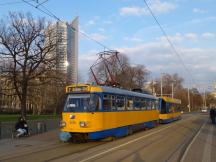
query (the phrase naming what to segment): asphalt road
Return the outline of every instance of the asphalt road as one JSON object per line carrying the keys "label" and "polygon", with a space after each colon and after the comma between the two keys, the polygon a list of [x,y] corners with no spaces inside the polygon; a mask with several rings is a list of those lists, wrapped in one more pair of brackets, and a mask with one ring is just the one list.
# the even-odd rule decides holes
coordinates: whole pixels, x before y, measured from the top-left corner
{"label": "asphalt road", "polygon": [[[66,143],[62,143],[58,141],[56,136],[52,134],[53,136],[47,134],[47,135],[29,138],[28,141],[35,141],[36,143],[32,143],[29,147],[22,148],[18,148],[19,150],[8,151],[7,154],[0,154],[0,161],[23,161],[53,161],[60,162],[64,161],[85,162],[127,162],[157,162],[168,161],[173,162],[177,161],[186,162],[216,162],[216,126],[211,125],[207,115],[202,115],[198,114],[187,114],[183,116],[183,119],[173,123],[164,125],[160,125],[156,128],[138,132],[132,135],[109,142],[102,141],[98,142],[91,142],[80,144]],[[37,140],[42,143],[37,143],[37,142]]]}

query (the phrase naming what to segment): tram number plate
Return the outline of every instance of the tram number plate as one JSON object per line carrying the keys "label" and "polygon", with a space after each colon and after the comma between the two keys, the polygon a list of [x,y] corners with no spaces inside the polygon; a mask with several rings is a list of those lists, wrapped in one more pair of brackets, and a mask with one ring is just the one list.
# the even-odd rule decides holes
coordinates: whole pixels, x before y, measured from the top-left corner
{"label": "tram number plate", "polygon": [[76,124],[76,122],[74,121],[70,121],[70,124]]}

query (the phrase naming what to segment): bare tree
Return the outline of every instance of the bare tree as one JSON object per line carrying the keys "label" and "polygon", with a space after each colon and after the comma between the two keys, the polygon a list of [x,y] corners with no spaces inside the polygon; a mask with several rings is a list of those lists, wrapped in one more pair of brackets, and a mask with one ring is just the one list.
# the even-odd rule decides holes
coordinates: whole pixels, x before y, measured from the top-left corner
{"label": "bare tree", "polygon": [[53,68],[55,62],[55,58],[49,54],[55,49],[56,42],[53,38],[53,32],[50,27],[50,23],[46,22],[44,18],[34,19],[30,13],[25,14],[19,13],[14,13],[10,12],[8,18],[1,20],[0,27],[0,55],[1,59],[9,61],[4,70],[8,74],[9,78],[12,83],[16,93],[21,103],[21,114],[26,117],[26,107],[27,97],[30,92],[27,90],[33,81],[46,73]]}
{"label": "bare tree", "polygon": [[[95,77],[103,82],[108,86],[111,79],[111,82],[114,78],[114,81],[120,85],[120,87],[127,89],[142,88],[143,88],[144,84],[144,83],[148,78],[149,72],[146,68],[146,67],[142,65],[138,65],[134,66],[130,65],[128,57],[125,55],[118,53],[118,57],[109,56],[108,58],[103,58],[103,61],[96,64],[98,66],[94,66],[95,68],[95,74],[94,72]],[[90,74],[90,81],[93,78]],[[111,76],[113,78],[110,78],[110,74]]]}

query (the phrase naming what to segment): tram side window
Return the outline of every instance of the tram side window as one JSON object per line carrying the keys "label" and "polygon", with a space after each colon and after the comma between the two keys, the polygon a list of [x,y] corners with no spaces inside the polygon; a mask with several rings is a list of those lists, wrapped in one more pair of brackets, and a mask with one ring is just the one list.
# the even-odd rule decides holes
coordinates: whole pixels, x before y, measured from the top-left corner
{"label": "tram side window", "polygon": [[155,110],[157,109],[157,101],[156,100],[152,100],[152,109]]}
{"label": "tram side window", "polygon": [[103,107],[104,111],[110,111],[111,107],[111,99],[110,101],[111,96],[106,94],[105,96],[104,94],[103,101]]}
{"label": "tram side window", "polygon": [[166,103],[166,112],[169,113],[171,112],[171,103]]}
{"label": "tram side window", "polygon": [[148,102],[145,98],[144,100],[144,109],[147,110],[148,110]]}
{"label": "tram side window", "polygon": [[121,96],[117,96],[116,99],[116,104],[117,110],[125,110],[125,97]]}
{"label": "tram side window", "polygon": [[136,97],[134,103],[134,109],[136,110],[140,110],[141,106],[141,99]]}
{"label": "tram side window", "polygon": [[159,101],[157,100],[155,100],[154,104],[155,102],[155,109],[158,110],[159,108]]}
{"label": "tram side window", "polygon": [[111,105],[112,105],[111,108],[112,110],[116,110],[116,103],[115,96],[113,94],[111,97],[112,102]]}
{"label": "tram side window", "polygon": [[150,100],[146,100],[147,102],[147,110],[151,110],[152,109],[152,105]]}
{"label": "tram side window", "polygon": [[95,94],[91,94],[90,96],[89,107],[90,111],[98,111],[101,109],[101,105],[100,107],[101,103],[101,100],[99,96]]}
{"label": "tram side window", "polygon": [[127,110],[133,110],[133,102],[134,104],[133,99],[132,97],[127,97],[127,103],[126,107],[127,105]]}
{"label": "tram side window", "polygon": [[140,105],[142,110],[146,110],[146,104],[145,99],[141,99],[141,105]]}

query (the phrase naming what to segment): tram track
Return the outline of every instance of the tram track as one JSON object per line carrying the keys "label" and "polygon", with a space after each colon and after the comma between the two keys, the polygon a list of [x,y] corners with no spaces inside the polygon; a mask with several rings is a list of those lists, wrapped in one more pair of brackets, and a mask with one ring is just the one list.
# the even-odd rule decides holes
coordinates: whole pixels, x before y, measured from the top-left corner
{"label": "tram track", "polygon": [[[100,152],[104,149],[98,149],[101,148],[105,147],[107,151],[113,144],[113,147],[120,145],[125,141],[127,143],[128,140],[135,138],[140,138],[141,133],[143,132],[139,132],[125,138],[120,138],[120,140],[116,140],[113,142],[109,143],[101,141],[97,142],[91,142],[78,144],[70,143],[63,143],[59,144],[51,145],[48,147],[30,151],[23,154],[2,159],[1,160],[5,162],[16,161],[29,161],[29,159],[35,159],[35,161],[60,161],[65,159],[66,158],[74,156],[83,157],[81,153],[88,152],[88,150],[94,149]],[[162,139],[162,136],[158,135],[160,136],[151,137],[151,134],[157,134],[158,130],[161,133],[168,134],[175,130],[177,128],[186,127],[189,131],[195,131],[196,128],[196,132],[197,133],[193,133],[190,137],[185,138],[182,143],[177,146],[174,147],[172,152],[170,152],[165,161],[171,161],[173,158],[174,154],[179,153],[178,160],[176,161],[180,161],[180,160],[183,155],[185,149],[189,144],[191,139],[196,135],[200,128],[197,131],[197,128],[189,127],[187,127],[187,126],[187,122],[191,123],[195,123],[198,122],[197,117],[186,116],[183,121],[179,121],[175,123],[168,125],[162,125],[157,128],[159,129],[151,129],[151,131],[143,131],[147,134],[143,136],[147,136],[152,138],[152,139],[148,141],[148,142],[141,146],[140,146],[132,152],[126,156],[121,158],[122,161],[129,156],[133,154],[134,154],[141,149],[148,149],[149,146],[153,145],[158,141],[161,139],[164,140],[169,140],[167,139]],[[98,156],[99,160],[102,157]],[[181,133],[181,130],[179,130],[179,133]],[[200,124],[200,122],[196,124]],[[89,157],[91,157],[90,154]],[[166,128],[168,127],[169,129]],[[89,158],[84,158],[87,159]],[[76,160],[79,161],[81,160]]]}
{"label": "tram track", "polygon": [[[39,158],[45,158],[42,160],[38,160],[41,161],[49,161],[73,154],[78,152],[82,151],[99,146],[100,145],[102,145],[106,142],[90,142],[86,143],[77,144],[71,143],[63,143],[62,145],[53,147],[53,145],[47,148],[42,148],[44,149],[30,151],[23,154],[16,155],[11,157],[5,158],[0,159],[0,161],[8,162],[11,161],[27,161],[23,159],[34,159],[34,157]],[[77,149],[72,149],[75,148]],[[50,154],[51,153],[53,154]]]}
{"label": "tram track", "polygon": [[[90,156],[90,154],[85,158],[82,160],[78,158],[79,159],[74,159],[73,155],[69,156],[61,157],[53,159],[51,160],[58,161],[63,161],[66,159],[70,159],[70,157],[72,157],[71,161],[82,161],[82,162],[86,161],[99,160],[103,156],[106,156],[106,154],[110,154],[110,152],[117,151],[123,149],[123,150],[125,149],[120,147],[124,147],[128,144],[133,142],[129,141],[125,143],[120,142],[126,140],[122,139],[119,143],[113,144],[115,146],[111,147],[110,148],[108,143],[106,148],[103,152],[103,148],[96,150],[98,151],[92,151],[96,154],[92,156]],[[198,119],[193,117],[192,117],[188,118],[188,117],[181,123],[176,123],[172,125],[162,125],[159,130],[156,130],[152,129],[152,131],[145,135],[140,137],[135,134],[134,134],[135,136],[132,135],[132,136],[128,136],[130,140],[131,137],[137,137],[133,140],[138,143],[138,139],[144,138],[148,136],[149,137],[154,134],[157,134],[157,132],[163,132],[166,134],[168,134],[174,131],[175,130],[177,125],[182,125],[182,127],[186,127],[187,126],[183,126],[185,122],[192,121],[190,122],[194,122]],[[120,159],[117,160],[120,161],[124,161],[124,159],[126,159],[137,152],[142,149],[149,149],[147,148],[155,143],[156,143],[161,139],[162,135],[158,136],[154,136],[153,138],[151,137],[152,138],[147,140],[149,141],[143,145],[138,147],[135,149],[129,154],[128,154]],[[179,144],[173,152],[171,152],[166,161],[168,161],[172,158],[172,154],[174,154],[178,151],[180,150],[183,151],[183,147],[182,144],[183,143]],[[184,141],[185,144],[184,145],[189,141],[188,136]],[[188,126],[189,131],[196,131],[192,128],[189,128]],[[164,130],[169,130],[168,132],[164,132]],[[82,154],[78,155],[82,157]],[[167,140],[169,139],[164,139]]]}

